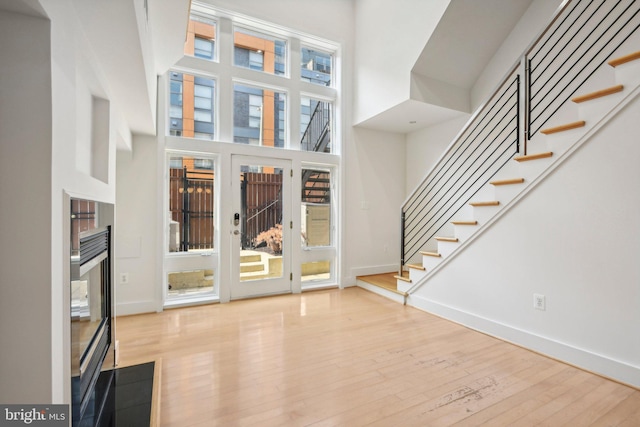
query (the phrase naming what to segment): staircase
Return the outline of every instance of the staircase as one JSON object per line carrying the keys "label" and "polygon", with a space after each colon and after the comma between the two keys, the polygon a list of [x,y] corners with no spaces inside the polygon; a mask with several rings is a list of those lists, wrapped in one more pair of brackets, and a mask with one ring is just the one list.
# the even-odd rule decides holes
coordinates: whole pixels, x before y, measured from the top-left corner
{"label": "staircase", "polygon": [[[405,298],[428,282],[430,276],[450,261],[529,192],[622,109],[636,98],[640,90],[640,6],[635,2],[573,2],[568,3],[523,57],[521,64],[516,67],[472,119],[403,207],[403,249],[400,274],[396,275],[396,291]],[[566,52],[556,52],[557,46],[565,46]]]}
{"label": "staircase", "polygon": [[483,187],[467,206],[459,212],[451,223],[453,230],[453,236],[436,236],[437,248],[434,252],[421,251],[421,263],[405,265],[409,272],[408,277],[397,276],[397,291],[405,293],[409,293],[418,286],[425,283],[428,275],[437,269],[440,264],[451,259],[459,248],[470,243],[475,236],[494,221],[548,173],[570,155],[572,151],[603,123],[619,108],[636,97],[640,87],[640,50],[625,55],[613,57],[605,66],[612,69],[621,68],[612,74],[616,85],[581,94],[572,98],[570,102],[577,107],[576,114],[584,119],[556,125],[539,130],[543,137],[537,138],[532,148],[543,150],[532,154],[514,156],[512,164],[505,165],[487,185]]}

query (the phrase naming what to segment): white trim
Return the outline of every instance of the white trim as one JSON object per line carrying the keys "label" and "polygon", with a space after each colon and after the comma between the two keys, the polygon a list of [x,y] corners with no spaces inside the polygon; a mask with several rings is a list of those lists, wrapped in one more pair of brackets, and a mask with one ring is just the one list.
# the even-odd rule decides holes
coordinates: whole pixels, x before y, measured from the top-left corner
{"label": "white trim", "polygon": [[352,268],[351,271],[351,276],[355,278],[355,277],[375,274],[382,274],[391,272],[398,271],[399,264],[389,264],[383,265],[362,267]]}
{"label": "white trim", "polygon": [[159,311],[157,308],[157,302],[153,300],[144,300],[146,301],[141,301],[122,303],[116,303],[116,313],[117,317],[131,315],[146,313],[150,313]]}
{"label": "white trim", "polygon": [[433,301],[418,295],[408,295],[406,304],[421,310],[444,318],[469,328],[492,336],[504,341],[512,343],[561,361],[635,387],[640,387],[640,366],[634,366],[618,360],[542,336],[465,311]]}
{"label": "white trim", "polygon": [[275,24],[270,22],[232,11],[220,8],[197,1],[192,1],[192,9],[198,12],[217,17],[225,18],[231,20],[234,24],[245,26],[276,35],[287,38],[292,37],[298,38],[305,43],[329,53],[333,52],[339,48],[339,45],[326,39],[306,33]]}

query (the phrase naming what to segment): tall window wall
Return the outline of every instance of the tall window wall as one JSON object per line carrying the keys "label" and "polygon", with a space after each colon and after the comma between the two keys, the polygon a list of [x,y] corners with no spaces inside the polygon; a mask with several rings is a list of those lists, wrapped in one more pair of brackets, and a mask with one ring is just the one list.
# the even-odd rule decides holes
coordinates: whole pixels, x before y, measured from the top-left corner
{"label": "tall window wall", "polygon": [[[193,0],[183,58],[164,76],[165,98],[165,145],[168,173],[164,211],[168,222],[164,261],[168,300],[181,301],[199,295],[209,298],[222,291],[229,279],[225,275],[227,238],[232,232],[228,218],[233,217],[226,192],[232,155],[237,154],[291,160],[294,187],[302,189],[293,193],[291,204],[294,212],[292,270],[301,289],[335,284],[337,268],[338,184],[340,160],[340,130],[338,125],[340,77],[335,70],[340,46],[332,42],[243,16],[231,16],[228,10],[220,15],[213,7]],[[266,170],[250,170],[264,174]]]}
{"label": "tall window wall", "polygon": [[[169,75],[170,107],[167,135],[305,151],[336,153],[335,102],[337,95],[335,68],[337,46],[323,40],[302,36],[291,36],[292,31],[273,27],[263,28],[247,19],[219,17],[212,7],[193,1],[185,48],[185,57]],[[220,41],[220,31],[228,32],[227,45]],[[223,105],[228,99],[232,99],[232,105]],[[220,55],[225,49],[231,55]],[[227,121],[228,112],[233,112]]]}

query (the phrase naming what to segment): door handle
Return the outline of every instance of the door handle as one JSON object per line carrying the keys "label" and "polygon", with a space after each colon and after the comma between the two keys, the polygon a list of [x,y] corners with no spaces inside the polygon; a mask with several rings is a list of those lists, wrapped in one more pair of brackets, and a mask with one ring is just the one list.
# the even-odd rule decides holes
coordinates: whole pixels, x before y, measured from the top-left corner
{"label": "door handle", "polygon": [[240,231],[238,230],[234,230],[233,233],[235,235],[239,235],[240,233]]}

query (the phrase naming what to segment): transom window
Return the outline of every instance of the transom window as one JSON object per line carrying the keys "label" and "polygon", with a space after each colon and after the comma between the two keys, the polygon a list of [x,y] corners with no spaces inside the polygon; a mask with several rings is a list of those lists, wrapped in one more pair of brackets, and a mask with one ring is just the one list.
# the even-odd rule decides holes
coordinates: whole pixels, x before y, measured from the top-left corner
{"label": "transom window", "polygon": [[169,130],[170,135],[203,139],[213,139],[214,133],[214,98],[215,80],[190,74],[171,71],[170,76]]}
{"label": "transom window", "polygon": [[237,28],[234,32],[234,65],[241,67],[265,72],[270,74],[285,75],[286,57],[286,41],[278,38],[242,28]]}
{"label": "transom window", "polygon": [[255,145],[274,147],[284,147],[285,107],[286,93],[239,84],[234,84],[234,142]]}
{"label": "transom window", "polygon": [[188,55],[208,60],[215,60],[216,21],[201,14],[195,13],[191,13],[189,23],[184,53]]}
{"label": "transom window", "polygon": [[324,86],[330,86],[331,84],[332,69],[333,55],[329,53],[324,52],[308,47],[302,47],[301,52],[301,80]]}
{"label": "transom window", "polygon": [[[185,55],[204,60],[201,67],[197,66],[199,62],[191,60],[180,65],[182,69],[169,72],[168,134],[172,136],[204,139],[321,153],[335,153],[336,130],[333,126],[337,94],[332,43],[305,36],[296,36],[294,32],[242,17],[218,16],[212,6],[193,0],[185,48]],[[217,107],[217,92],[226,100],[232,100],[232,105]],[[298,49],[291,56],[299,59],[299,64],[291,64],[289,50]],[[227,45],[221,45],[219,40],[228,40]],[[216,119],[225,128],[218,129]],[[224,31],[222,39],[218,35],[218,31]]]}

